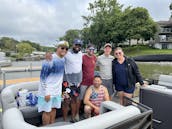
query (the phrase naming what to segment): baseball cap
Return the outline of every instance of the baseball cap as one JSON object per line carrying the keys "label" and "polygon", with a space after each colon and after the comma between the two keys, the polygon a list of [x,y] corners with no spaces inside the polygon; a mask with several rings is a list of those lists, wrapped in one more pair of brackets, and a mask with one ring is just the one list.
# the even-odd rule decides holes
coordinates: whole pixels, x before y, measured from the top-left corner
{"label": "baseball cap", "polygon": [[69,43],[66,41],[59,41],[56,46],[57,47],[62,46],[69,47]]}
{"label": "baseball cap", "polygon": [[106,43],[104,46],[105,49],[107,46],[108,46],[112,48],[112,45],[110,43]]}
{"label": "baseball cap", "polygon": [[82,45],[83,43],[81,39],[74,39],[73,44],[78,44]]}

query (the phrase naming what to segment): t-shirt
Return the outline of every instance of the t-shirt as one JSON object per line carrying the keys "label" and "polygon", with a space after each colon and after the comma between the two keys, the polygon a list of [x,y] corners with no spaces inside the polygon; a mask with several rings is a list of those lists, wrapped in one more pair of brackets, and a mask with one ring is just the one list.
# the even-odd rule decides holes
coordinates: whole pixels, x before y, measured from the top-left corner
{"label": "t-shirt", "polygon": [[44,96],[49,95],[54,96],[61,95],[62,91],[62,84],[64,72],[64,67],[65,59],[63,58],[58,57],[57,54],[53,54],[53,57],[51,61],[43,61],[42,66],[42,68],[40,76],[40,84],[39,88],[38,93],[40,96]]}
{"label": "t-shirt", "polygon": [[100,75],[102,78],[103,79],[107,79],[105,80],[112,79],[112,62],[114,58],[114,57],[110,55],[109,56],[105,56],[104,54],[100,56],[98,56],[97,61],[97,66],[99,66],[100,71]]}
{"label": "t-shirt", "polygon": [[82,79],[82,53],[81,51],[77,53],[75,53],[71,50],[69,50],[65,57],[65,73],[64,80],[68,82],[70,84],[74,84],[78,86],[81,83]]}
{"label": "t-shirt", "polygon": [[92,55],[94,56],[89,56],[86,54],[84,55],[83,55],[82,59],[83,61],[82,66],[82,70],[83,76],[81,85],[89,86],[93,84],[94,75],[94,71],[96,64],[96,56]]}
{"label": "t-shirt", "polygon": [[118,61],[115,65],[115,73],[116,77],[115,75],[116,84],[114,85],[119,86],[128,87],[128,82],[127,77],[128,79],[126,69],[125,64],[126,66],[125,60],[121,65]]}

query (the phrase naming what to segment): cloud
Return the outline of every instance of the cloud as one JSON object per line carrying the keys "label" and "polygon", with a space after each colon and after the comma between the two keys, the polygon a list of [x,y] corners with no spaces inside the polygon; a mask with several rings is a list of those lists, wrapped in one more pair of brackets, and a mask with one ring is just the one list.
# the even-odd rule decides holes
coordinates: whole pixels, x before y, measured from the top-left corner
{"label": "cloud", "polygon": [[119,0],[117,1],[121,4],[122,4],[126,5],[124,7],[130,6],[137,7],[137,6],[146,8],[149,12],[151,17],[156,21],[163,20],[168,20],[170,16],[170,13],[169,6],[172,1],[170,0]]}
{"label": "cloud", "polygon": [[37,42],[44,44],[49,44],[54,43],[57,38],[64,35],[65,31],[72,28],[82,28],[83,20],[80,16],[85,14],[86,8],[82,8],[86,6],[88,1],[84,0],[81,3],[80,0],[73,0],[67,1],[61,0],[57,1],[53,0],[20,0],[0,0],[0,20],[1,18],[0,27],[0,36],[8,36],[13,37],[19,40],[29,40]]}
{"label": "cloud", "polygon": [[[43,45],[50,45],[55,43],[56,39],[64,35],[65,31],[69,29],[82,29],[84,21],[81,16],[88,14],[87,8],[89,2],[93,2],[95,0],[0,0],[0,37],[5,36],[13,37],[18,40],[30,40],[39,43]],[[168,7],[171,0],[158,0],[154,1],[146,0],[118,0],[120,4],[125,4],[125,7],[130,5],[137,6],[142,6],[148,9],[150,13],[154,20],[166,20],[169,18],[170,14]]]}

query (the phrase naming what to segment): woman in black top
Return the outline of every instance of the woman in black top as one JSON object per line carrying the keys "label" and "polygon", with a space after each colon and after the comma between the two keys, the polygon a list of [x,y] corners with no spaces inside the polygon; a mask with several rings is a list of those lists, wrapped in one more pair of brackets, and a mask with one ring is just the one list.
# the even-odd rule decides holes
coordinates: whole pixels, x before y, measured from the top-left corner
{"label": "woman in black top", "polygon": [[120,103],[121,105],[125,105],[124,100],[124,96],[129,97],[127,98],[132,98],[134,90],[135,90],[135,83],[138,82],[141,84],[139,85],[144,85],[144,83],[142,79],[141,75],[138,69],[138,67],[133,59],[128,58],[124,56],[124,52],[123,52],[122,48],[118,47],[114,50],[114,54],[115,58],[112,62],[112,67],[113,83],[120,99]]}

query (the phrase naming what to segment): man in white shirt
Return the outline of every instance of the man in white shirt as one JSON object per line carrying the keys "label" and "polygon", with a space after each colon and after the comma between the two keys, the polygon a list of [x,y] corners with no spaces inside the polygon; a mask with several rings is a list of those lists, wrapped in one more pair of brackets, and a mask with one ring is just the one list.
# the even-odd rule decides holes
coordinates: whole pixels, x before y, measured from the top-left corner
{"label": "man in white shirt", "polygon": [[[64,81],[67,81],[70,87],[71,91],[70,96],[71,94],[71,102],[70,100],[71,108],[71,116],[72,114],[71,122],[75,122],[78,121],[78,117],[76,120],[76,116],[77,118],[79,114],[78,109],[78,105],[79,87],[82,80],[82,54],[81,50],[82,42],[80,39],[75,39],[73,42],[73,46],[71,50],[70,49],[65,57],[65,72]],[[69,107],[68,109],[69,104],[64,100],[63,107],[63,117],[64,121],[66,121]]]}
{"label": "man in white shirt", "polygon": [[97,67],[98,65],[100,75],[102,79],[102,84],[107,87],[110,97],[111,98],[114,91],[113,92],[112,79],[112,61],[114,58],[114,57],[110,55],[112,50],[112,45],[110,43],[106,43],[104,46],[104,53],[102,55],[98,56],[97,61]]}

